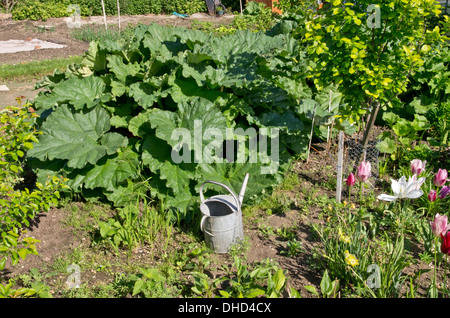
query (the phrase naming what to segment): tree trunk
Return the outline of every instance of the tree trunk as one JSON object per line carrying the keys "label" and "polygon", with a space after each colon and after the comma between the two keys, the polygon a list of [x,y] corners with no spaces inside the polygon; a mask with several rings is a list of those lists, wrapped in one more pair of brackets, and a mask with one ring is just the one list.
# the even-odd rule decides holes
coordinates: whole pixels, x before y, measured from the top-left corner
{"label": "tree trunk", "polygon": [[359,162],[361,161],[365,161],[366,159],[366,146],[367,146],[370,133],[374,125],[378,112],[380,108],[380,104],[378,101],[374,101],[368,122],[364,132],[363,140],[362,141],[362,148],[363,150],[359,158]]}

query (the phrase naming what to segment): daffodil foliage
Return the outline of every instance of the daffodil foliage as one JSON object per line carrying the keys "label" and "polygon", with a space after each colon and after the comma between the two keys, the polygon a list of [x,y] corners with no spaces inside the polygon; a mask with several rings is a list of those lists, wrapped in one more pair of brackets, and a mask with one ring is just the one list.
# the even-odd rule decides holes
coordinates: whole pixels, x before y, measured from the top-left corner
{"label": "daffodil foliage", "polygon": [[444,33],[438,25],[431,26],[430,21],[438,17],[442,8],[436,0],[383,0],[379,1],[365,0],[352,1],[332,0],[316,12],[315,16],[307,21],[298,31],[310,57],[309,75],[319,91],[331,83],[339,84],[339,89],[344,95],[345,107],[342,111],[344,116],[349,116],[356,120],[376,101],[382,105],[388,106],[397,101],[398,94],[405,91],[411,75],[424,63],[424,57],[433,53],[439,44],[445,41]]}

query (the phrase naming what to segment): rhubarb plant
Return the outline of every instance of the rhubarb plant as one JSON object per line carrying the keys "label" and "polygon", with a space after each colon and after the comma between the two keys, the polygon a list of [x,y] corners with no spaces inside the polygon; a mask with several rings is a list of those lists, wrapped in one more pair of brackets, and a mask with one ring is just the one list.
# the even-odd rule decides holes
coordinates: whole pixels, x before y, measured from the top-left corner
{"label": "rhubarb plant", "polygon": [[[216,38],[200,31],[154,25],[138,26],[129,40],[92,42],[81,63],[71,66],[64,72],[58,71],[42,80],[37,86],[45,89],[34,101],[34,105],[41,117],[39,124],[42,135],[27,155],[34,158],[33,167],[39,181],[48,176],[62,176],[68,179],[67,184],[74,192],[87,196],[104,197],[118,206],[135,201],[138,196],[151,196],[183,215],[188,212],[197,199],[200,184],[206,180],[222,182],[238,193],[245,173],[249,172],[252,186],[247,189],[246,197],[251,197],[277,184],[293,156],[301,157],[306,155],[312,125],[330,125],[330,118],[338,113],[341,97],[335,86],[324,88],[318,95],[306,80],[306,65],[303,61],[304,49],[282,28],[275,28],[266,33],[242,31]],[[255,148],[259,156],[250,157]],[[251,146],[256,139],[258,148]]]}

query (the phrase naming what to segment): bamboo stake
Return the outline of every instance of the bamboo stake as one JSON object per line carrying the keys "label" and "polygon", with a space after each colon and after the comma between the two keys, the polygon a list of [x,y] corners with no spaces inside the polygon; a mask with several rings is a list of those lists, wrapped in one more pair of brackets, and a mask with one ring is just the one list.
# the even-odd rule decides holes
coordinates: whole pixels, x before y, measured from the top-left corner
{"label": "bamboo stake", "polygon": [[104,0],[101,0],[102,7],[104,20],[105,28],[105,30],[107,30],[107,26],[106,15],[104,3]]}

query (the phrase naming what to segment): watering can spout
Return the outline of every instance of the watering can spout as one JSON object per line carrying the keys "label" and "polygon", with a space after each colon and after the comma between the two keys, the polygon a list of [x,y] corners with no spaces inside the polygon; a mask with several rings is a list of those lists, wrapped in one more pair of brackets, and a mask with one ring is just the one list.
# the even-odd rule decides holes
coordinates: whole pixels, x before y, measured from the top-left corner
{"label": "watering can spout", "polygon": [[238,199],[241,205],[242,205],[244,196],[245,194],[246,189],[249,176],[249,173],[246,173],[241,189],[239,194]]}

